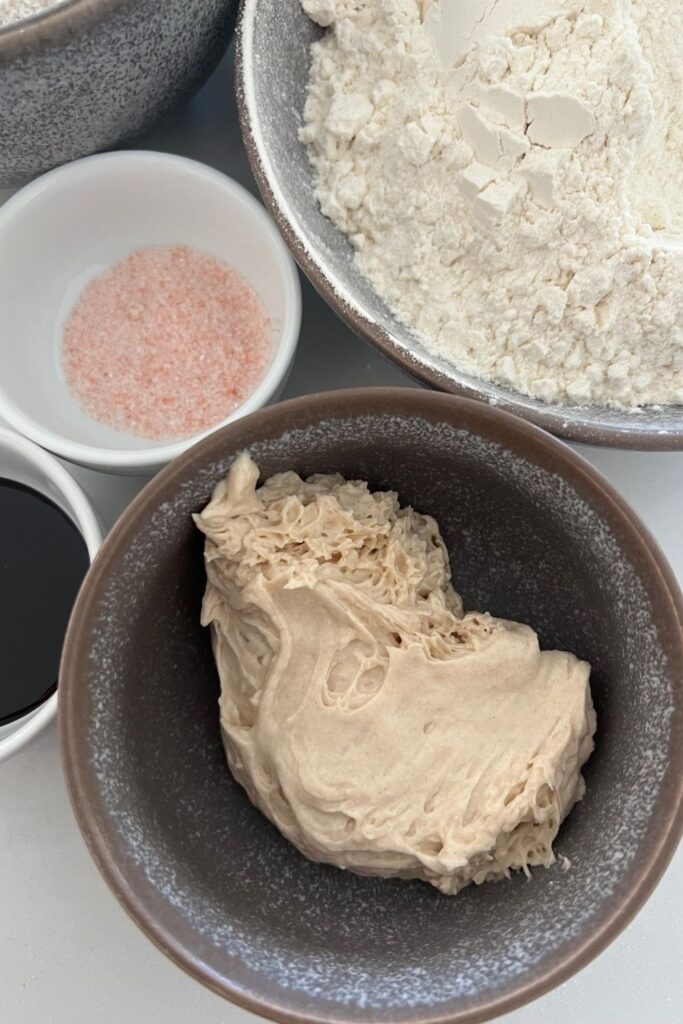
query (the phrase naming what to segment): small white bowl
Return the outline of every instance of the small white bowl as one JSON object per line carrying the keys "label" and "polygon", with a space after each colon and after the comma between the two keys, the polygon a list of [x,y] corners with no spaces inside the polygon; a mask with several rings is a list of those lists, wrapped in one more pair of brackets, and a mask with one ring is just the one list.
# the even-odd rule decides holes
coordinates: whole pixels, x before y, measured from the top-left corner
{"label": "small white bowl", "polygon": [[[297,346],[301,319],[301,291],[296,267],[270,216],[255,198],[226,176],[202,164],[180,157],[154,152],[128,151],[99,155],[79,160],[46,174],[17,193],[0,210],[0,251],[6,254],[0,276],[0,309],[3,315],[0,336],[0,415],[21,433],[67,460],[100,470],[124,473],[149,473],[173,459],[206,434],[269,403],[283,386]],[[260,384],[243,405],[209,431],[171,443],[157,443],[112,429],[88,417],[67,388],[61,365],[61,339],[64,322],[86,283],[137,249],[163,244],[187,244],[219,258],[239,271],[258,295],[271,320],[272,360]]]}
{"label": "small white bowl", "polygon": [[[91,562],[102,544],[102,532],[96,516],[88,500],[80,487],[58,461],[38,446],[10,431],[0,428],[0,477],[18,482],[43,494],[55,503],[72,521],[83,536]],[[18,719],[0,727],[0,762],[15,754],[40,732],[56,717],[58,695],[57,691],[37,708]],[[37,635],[36,644],[41,641]]]}

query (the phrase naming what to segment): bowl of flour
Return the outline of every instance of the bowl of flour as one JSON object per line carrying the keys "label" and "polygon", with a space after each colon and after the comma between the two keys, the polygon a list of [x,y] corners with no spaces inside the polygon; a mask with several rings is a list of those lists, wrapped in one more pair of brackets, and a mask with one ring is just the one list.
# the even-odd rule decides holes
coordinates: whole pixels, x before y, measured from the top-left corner
{"label": "bowl of flour", "polygon": [[0,0],[0,188],[21,186],[31,178],[58,165],[143,135],[174,105],[198,88],[212,71],[232,37],[238,0],[17,0]]}
{"label": "bowl of flour", "polygon": [[431,386],[499,405],[569,440],[627,448],[672,449],[683,447],[683,133],[683,81],[678,54],[683,38],[683,24],[677,0],[599,0],[500,0],[495,4],[457,0],[380,0],[375,4],[333,0],[245,0],[238,38],[238,88],[244,137],[260,188],[297,259],[318,289],[351,326],[414,376]]}

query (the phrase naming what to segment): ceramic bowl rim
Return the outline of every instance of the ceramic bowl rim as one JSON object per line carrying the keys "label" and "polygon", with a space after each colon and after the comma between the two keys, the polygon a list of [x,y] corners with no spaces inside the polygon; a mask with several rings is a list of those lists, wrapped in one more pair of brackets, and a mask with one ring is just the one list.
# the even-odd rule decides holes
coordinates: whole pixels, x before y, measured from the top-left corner
{"label": "ceramic bowl rim", "polygon": [[[94,561],[103,539],[102,530],[92,505],[79,484],[63,466],[50,454],[36,444],[11,430],[0,427],[0,447],[13,448],[29,463],[40,469],[51,481],[73,511],[73,520],[86,545],[90,563]],[[58,689],[36,709],[17,720],[15,729],[0,739],[0,762],[16,754],[49,725],[57,715]]]}
{"label": "ceramic bowl rim", "polygon": [[156,447],[129,449],[104,448],[71,440],[43,425],[17,405],[0,383],[0,415],[17,431],[57,455],[72,462],[103,470],[143,472],[170,461],[208,434],[262,407],[272,398],[287,374],[298,345],[302,312],[301,287],[295,264],[267,210],[248,190],[225,174],[196,160],[153,150],[120,150],[80,158],[45,173],[18,191],[0,207],[0,240],[6,224],[21,213],[37,194],[51,191],[58,197],[61,183],[103,165],[126,168],[137,163],[163,168],[184,169],[193,179],[218,185],[232,202],[240,203],[257,224],[277,264],[284,291],[283,327],[271,363],[257,386],[244,402],[227,417],[209,429],[191,437]]}
{"label": "ceramic bowl rim", "polygon": [[[97,866],[126,911],[153,943],[182,969],[216,993],[246,1009],[282,1024],[330,1024],[330,1017],[301,1014],[282,1008],[270,994],[246,994],[240,985],[211,971],[193,951],[180,930],[173,933],[155,915],[144,894],[136,890],[136,877],[128,878],[109,848],[106,829],[97,811],[97,784],[88,768],[83,726],[75,697],[87,660],[87,637],[100,586],[125,553],[129,538],[169,484],[180,479],[209,453],[225,455],[239,447],[239,435],[246,436],[274,415],[273,437],[288,417],[304,413],[314,421],[367,413],[418,416],[493,433],[498,442],[502,435],[523,447],[529,457],[547,457],[570,484],[590,493],[602,515],[619,526],[621,544],[639,560],[641,575],[647,575],[658,616],[676,623],[669,644],[672,663],[683,666],[683,597],[672,571],[656,541],[628,504],[594,467],[578,453],[535,426],[504,411],[460,397],[408,388],[373,388],[326,392],[302,396],[260,411],[205,438],[158,474],[133,501],[108,537],[81,590],[66,639],[60,675],[60,724],[64,772],[75,816]],[[588,932],[554,957],[540,976],[518,983],[511,992],[454,1014],[413,1017],[420,1024],[476,1024],[522,1006],[568,979],[601,952],[625,927],[645,903],[661,877],[683,834],[683,747],[670,753],[674,782],[663,791],[666,813],[658,818],[655,843],[639,858],[634,884]],[[674,723],[683,718],[683,697],[679,696]]]}
{"label": "ceramic bowl rim", "polygon": [[[72,41],[76,32],[83,32],[109,15],[125,9],[134,10],[136,0],[61,0],[52,6],[21,19],[0,27],[0,65],[43,49],[57,49],[61,45]],[[229,0],[232,8],[236,6],[237,0]]]}
{"label": "ceramic bowl rim", "polygon": [[62,0],[52,6],[21,19],[0,27],[0,63],[6,59],[10,60],[32,51],[41,45],[55,45],[62,39],[66,42],[73,31],[86,28],[117,9],[131,6],[131,0]]}
{"label": "ceramic bowl rim", "polygon": [[[235,83],[241,132],[251,167],[264,201],[298,264],[321,296],[352,330],[412,377],[437,390],[493,405],[515,414],[563,439],[591,445],[638,450],[683,450],[683,405],[676,422],[670,426],[642,428],[638,423],[639,413],[633,413],[633,425],[624,426],[599,420],[604,407],[587,405],[584,419],[567,419],[561,409],[573,412],[574,407],[557,405],[549,406],[547,411],[520,392],[464,375],[454,368],[453,375],[445,372],[397,341],[362,309],[362,303],[340,295],[322,260],[305,244],[305,232],[298,230],[288,204],[279,195],[267,150],[259,143],[260,133],[255,129],[259,119],[253,91],[253,27],[258,0],[240,0],[236,34]],[[496,395],[486,394],[486,388],[497,387]]]}

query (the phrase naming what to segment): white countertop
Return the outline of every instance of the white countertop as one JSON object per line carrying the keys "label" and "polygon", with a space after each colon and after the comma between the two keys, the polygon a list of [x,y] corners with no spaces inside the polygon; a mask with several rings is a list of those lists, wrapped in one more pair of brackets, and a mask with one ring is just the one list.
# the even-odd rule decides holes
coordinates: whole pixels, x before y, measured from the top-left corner
{"label": "white countertop", "polygon": [[[246,1024],[257,1019],[201,987],[164,958],[126,916],[98,874],[78,833],[63,784],[56,729],[52,730],[0,769],[0,1024]],[[574,978],[535,1003],[501,1019],[512,1024],[683,1024],[683,847],[655,893],[630,927],[595,961]],[[337,387],[412,383],[404,375],[349,332],[305,281],[303,329],[296,363],[284,397]],[[609,478],[646,522],[669,558],[679,579],[683,579],[683,453],[646,454],[581,448],[582,453]],[[144,148],[175,151],[215,165],[255,191],[240,137],[232,91],[232,61],[229,55],[201,93],[144,143]],[[142,478],[109,477],[84,470],[76,472],[108,527],[144,482]]]}

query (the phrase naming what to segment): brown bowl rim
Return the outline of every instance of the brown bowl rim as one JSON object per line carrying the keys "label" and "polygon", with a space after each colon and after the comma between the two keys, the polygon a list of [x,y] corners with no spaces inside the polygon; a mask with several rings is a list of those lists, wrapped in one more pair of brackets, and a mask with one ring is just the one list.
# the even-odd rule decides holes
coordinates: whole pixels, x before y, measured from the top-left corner
{"label": "brown bowl rim", "polygon": [[[486,436],[541,463],[550,472],[557,472],[581,493],[588,491],[607,520],[619,528],[620,543],[647,574],[656,617],[676,624],[667,638],[670,663],[683,668],[683,595],[663,552],[641,520],[606,479],[586,459],[543,430],[503,410],[460,397],[408,388],[358,388],[305,395],[258,411],[215,432],[178,457],[149,482],[120,517],[99,552],[79,593],[67,632],[60,672],[59,722],[64,773],[75,817],[97,867],[127,913],[158,949],[193,978],[236,1005],[281,1024],[349,1024],[346,1018],[300,1014],[283,1008],[267,992],[262,996],[246,995],[239,982],[219,977],[191,952],[191,934],[187,945],[158,920],[131,879],[121,870],[109,848],[106,829],[97,809],[98,786],[88,767],[84,739],[86,723],[80,718],[76,697],[87,659],[86,637],[96,596],[103,580],[120,559],[140,515],[156,505],[159,495],[200,457],[239,448],[239,437],[275,418],[275,431],[293,417],[319,411],[324,419],[372,413],[424,417],[471,429],[486,430]],[[683,746],[670,749],[670,764],[661,788],[656,839],[637,870],[635,883],[597,926],[553,958],[541,975],[516,985],[511,992],[452,1014],[413,1017],[416,1024],[479,1024],[529,1003],[570,978],[606,948],[636,915],[658,884],[683,834]],[[683,727],[683,696],[679,696],[671,732]]]}
{"label": "brown bowl rim", "polygon": [[490,398],[475,386],[457,381],[444,372],[421,361],[412,353],[401,348],[380,325],[351,306],[339,295],[328,275],[303,244],[277,199],[261,160],[246,99],[246,68],[243,27],[246,21],[246,7],[253,0],[240,0],[236,36],[235,63],[235,87],[241,132],[251,169],[262,197],[299,266],[324,300],[355,333],[378,349],[383,355],[416,380],[439,391],[493,405],[520,417],[564,440],[591,445],[635,450],[664,451],[683,450],[683,406],[679,422],[671,428],[639,430],[634,412],[634,428],[567,420],[560,412],[546,411],[524,404],[526,396],[520,393],[519,399],[500,397]]}

